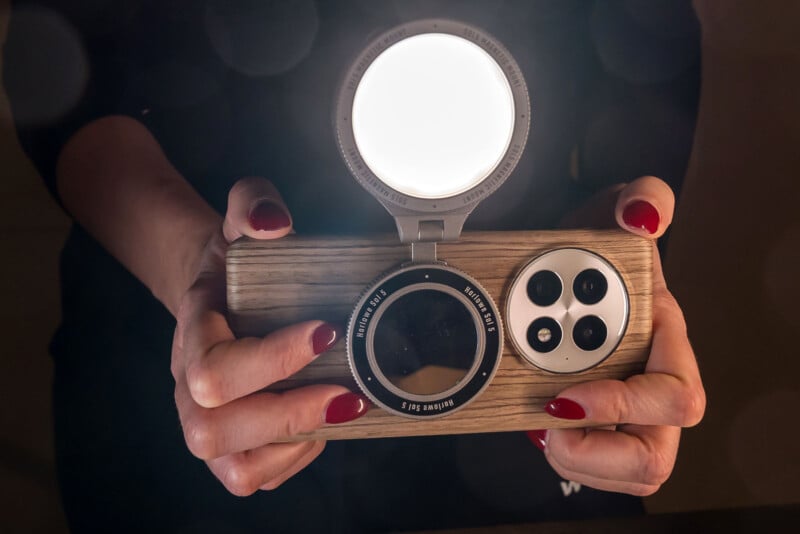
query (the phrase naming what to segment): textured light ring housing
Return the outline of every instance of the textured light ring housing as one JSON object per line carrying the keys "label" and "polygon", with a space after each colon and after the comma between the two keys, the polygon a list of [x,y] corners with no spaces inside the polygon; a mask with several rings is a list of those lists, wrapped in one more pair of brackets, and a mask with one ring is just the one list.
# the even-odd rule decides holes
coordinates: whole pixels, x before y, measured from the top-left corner
{"label": "textured light ring housing", "polygon": [[[372,41],[356,59],[346,73],[338,95],[334,120],[339,149],[350,171],[360,184],[386,206],[417,213],[448,213],[475,204],[496,190],[508,177],[516,166],[523,152],[529,132],[531,110],[527,87],[519,66],[505,47],[492,36],[481,30],[460,22],[442,19],[427,19],[412,22],[393,28]],[[467,190],[445,198],[421,198],[409,195],[390,187],[378,178],[366,163],[359,151],[353,130],[352,117],[353,104],[360,81],[375,59],[390,47],[407,38],[427,33],[440,33],[460,37],[481,48],[495,61],[507,79],[513,100],[515,113],[513,129],[506,152],[483,180]]]}

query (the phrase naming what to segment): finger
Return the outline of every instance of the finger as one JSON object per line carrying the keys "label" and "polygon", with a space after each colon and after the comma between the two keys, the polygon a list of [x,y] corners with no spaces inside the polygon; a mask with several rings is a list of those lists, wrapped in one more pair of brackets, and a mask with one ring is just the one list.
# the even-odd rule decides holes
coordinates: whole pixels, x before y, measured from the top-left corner
{"label": "finger", "polygon": [[270,491],[277,488],[290,478],[294,476],[307,466],[322,453],[326,445],[326,441],[310,442],[312,445],[305,454],[296,460],[290,467],[280,474],[273,478],[263,485],[258,489]]}
{"label": "finger", "polygon": [[280,194],[273,184],[264,178],[256,177],[249,177],[238,180],[231,189],[228,198],[228,205],[223,226],[223,233],[226,240],[230,243],[242,236],[246,236],[257,239],[273,239],[285,236],[291,231],[292,222],[290,214]]}
{"label": "finger", "polygon": [[200,310],[185,323],[183,342],[187,384],[195,401],[203,407],[216,407],[267,387],[294,374],[329,349],[338,341],[340,336],[337,329],[322,321],[312,321],[289,326],[275,331],[262,338],[252,337],[235,339],[223,314],[213,310]]}
{"label": "finger", "polygon": [[657,238],[664,234],[672,221],[675,203],[674,193],[666,183],[658,178],[651,176],[645,176],[632,181],[619,191],[614,213],[618,225],[622,228],[637,234],[653,238]]}
{"label": "finger", "polygon": [[182,331],[180,328],[180,324],[179,322],[174,331],[171,351],[170,370],[174,380],[177,382],[179,380],[179,376],[183,374],[184,364],[183,366],[182,345]]}
{"label": "finger", "polygon": [[624,381],[606,380],[582,383],[563,390],[557,398],[547,404],[545,408],[551,415],[573,419],[583,419],[589,424],[627,423],[649,425],[670,425],[682,427],[691,427],[699,423],[705,413],[706,397],[694,351],[689,341],[685,319],[679,305],[666,286],[658,253],[654,245],[653,310],[653,338],[644,374],[635,375]]}
{"label": "finger", "polygon": [[620,492],[643,496],[652,494],[667,480],[674,468],[680,436],[680,428],[665,426],[626,426],[617,431],[603,430],[561,429],[548,431],[545,441],[545,454],[549,463],[563,478],[603,490]]}
{"label": "finger", "polygon": [[[310,463],[322,451],[317,442],[300,442],[294,443],[270,444],[251,450],[226,456],[208,461],[207,464],[212,472],[232,494],[239,496],[246,496],[250,495],[266,484],[281,478],[287,472],[295,469],[298,471]],[[305,465],[298,467],[298,463],[305,460]]]}
{"label": "finger", "polygon": [[545,409],[552,415],[563,418],[585,420],[587,425],[600,424],[616,424],[671,425],[681,427],[695,426],[702,419],[706,404],[706,398],[695,356],[687,337],[685,322],[676,302],[671,298],[654,299],[654,326],[652,347],[644,374],[635,375],[624,381],[614,380],[603,380],[588,382],[569,387],[546,405]]}
{"label": "finger", "polygon": [[[299,388],[281,393],[258,393],[216,408],[204,408],[193,401],[184,382],[176,384],[175,399],[186,443],[190,451],[199,458],[207,460],[260,447],[264,444],[288,440],[298,435],[314,431],[324,424],[328,407],[336,398],[350,394],[345,387],[333,385],[316,385]],[[354,413],[355,418],[366,412],[366,404],[360,413]]]}

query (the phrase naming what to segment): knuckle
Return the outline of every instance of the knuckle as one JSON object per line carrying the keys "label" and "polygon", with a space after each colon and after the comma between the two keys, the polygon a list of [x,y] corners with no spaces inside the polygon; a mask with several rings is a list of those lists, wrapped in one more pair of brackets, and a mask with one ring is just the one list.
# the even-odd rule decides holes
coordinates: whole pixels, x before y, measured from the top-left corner
{"label": "knuckle", "polygon": [[222,376],[215,370],[202,361],[191,363],[186,371],[187,384],[192,398],[200,405],[206,407],[218,406],[222,397]]}
{"label": "knuckle", "polygon": [[259,484],[249,468],[243,461],[233,460],[228,463],[222,477],[222,483],[229,492],[236,496],[245,497],[251,495],[259,488]]}
{"label": "knuckle", "polygon": [[263,338],[258,351],[270,360],[270,377],[271,381],[278,381],[289,377],[293,375],[302,367],[304,362],[298,360],[298,352],[292,344],[286,340],[281,340],[276,343],[276,338]]}
{"label": "knuckle", "polygon": [[276,480],[271,480],[264,484],[258,488],[267,491],[272,491],[277,489],[286,481],[282,479],[274,479]]}
{"label": "knuckle", "polygon": [[678,408],[678,426],[685,427],[691,427],[699,424],[704,415],[706,406],[706,397],[705,392],[702,386],[693,387],[689,386],[680,398],[681,399]]}
{"label": "knuckle", "polygon": [[629,493],[634,496],[641,497],[648,497],[656,493],[660,489],[661,485],[640,485],[640,486],[633,487]]}
{"label": "knuckle", "polygon": [[285,416],[279,426],[279,436],[276,437],[286,438],[293,437],[308,430],[305,425],[302,416],[290,411],[287,411]]}
{"label": "knuckle", "polygon": [[201,459],[211,459],[217,457],[217,439],[215,426],[211,418],[207,415],[195,414],[184,422],[183,426],[184,438],[191,453],[195,456]]}
{"label": "knuckle", "polygon": [[640,479],[640,483],[646,486],[655,487],[656,489],[665,483],[671,475],[674,465],[674,458],[670,455],[661,454],[656,451],[645,456],[642,466]]}
{"label": "knuckle", "polygon": [[229,192],[229,199],[231,199],[241,195],[246,194],[251,186],[253,179],[249,177],[245,178],[242,178],[236,181],[230,189]]}
{"label": "knuckle", "polygon": [[617,392],[609,398],[613,417],[615,418],[612,422],[621,424],[622,423],[626,423],[630,421],[630,404],[628,395],[626,393],[627,389],[624,387],[617,388]]}
{"label": "knuckle", "polygon": [[669,290],[665,290],[652,293],[654,314],[663,317],[673,317],[681,327],[681,333],[685,335],[687,330],[685,316],[677,300]]}
{"label": "knuckle", "polygon": [[580,455],[575,453],[572,447],[562,445],[558,447],[548,446],[545,451],[545,456],[552,467],[564,478],[569,478],[569,473],[580,472],[582,468],[580,461]]}

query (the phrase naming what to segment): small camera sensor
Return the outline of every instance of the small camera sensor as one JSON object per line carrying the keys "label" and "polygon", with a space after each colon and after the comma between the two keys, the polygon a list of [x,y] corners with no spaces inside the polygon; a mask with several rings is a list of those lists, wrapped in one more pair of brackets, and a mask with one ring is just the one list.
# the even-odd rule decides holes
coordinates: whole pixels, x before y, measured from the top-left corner
{"label": "small camera sensor", "polygon": [[549,270],[543,270],[534,274],[529,280],[527,286],[527,292],[530,299],[534,304],[544,307],[552,305],[560,298],[563,288],[561,280],[557,274]]}
{"label": "small camera sensor", "polygon": [[573,329],[573,339],[576,345],[581,349],[585,351],[593,351],[601,347],[605,342],[607,338],[607,328],[603,320],[598,317],[593,315],[589,315],[581,318],[576,323]]}
{"label": "small camera sensor", "polygon": [[596,304],[604,298],[608,289],[608,283],[604,275],[599,271],[595,269],[585,269],[578,274],[575,279],[573,285],[573,292],[578,300],[582,303],[588,305]]}
{"label": "small camera sensor", "polygon": [[552,351],[560,345],[562,337],[562,329],[558,322],[549,317],[540,317],[531,323],[528,329],[527,334],[528,343],[536,351],[542,353],[547,353]]}

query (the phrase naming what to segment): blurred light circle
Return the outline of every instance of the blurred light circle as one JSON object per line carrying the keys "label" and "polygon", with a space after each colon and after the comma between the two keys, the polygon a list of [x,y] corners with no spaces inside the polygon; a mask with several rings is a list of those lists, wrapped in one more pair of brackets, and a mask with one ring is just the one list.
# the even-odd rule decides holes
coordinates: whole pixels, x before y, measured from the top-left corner
{"label": "blurred light circle", "polygon": [[5,84],[7,92],[12,96],[14,118],[21,127],[51,123],[68,113],[77,105],[84,93],[90,75],[90,63],[84,46],[75,28],[62,16],[50,9],[38,6],[22,6],[13,13],[13,22],[6,47],[6,77]]}
{"label": "blurred light circle", "polygon": [[[697,30],[692,31],[696,23],[693,19],[685,20],[665,16],[660,25],[657,18],[643,16],[640,9],[634,9],[619,0],[595,2],[590,21],[591,34],[598,55],[606,71],[632,83],[645,84],[665,82],[674,78],[697,62],[699,58],[699,43]],[[662,31],[653,31],[654,26]]]}
{"label": "blurred light circle", "polygon": [[309,54],[319,28],[319,19],[314,2],[310,0],[300,0],[293,2],[284,2],[249,0],[242,2],[229,2],[222,0],[210,0],[206,7],[205,20],[206,30],[214,50],[229,67],[244,75],[255,77],[281,74],[293,68]]}

